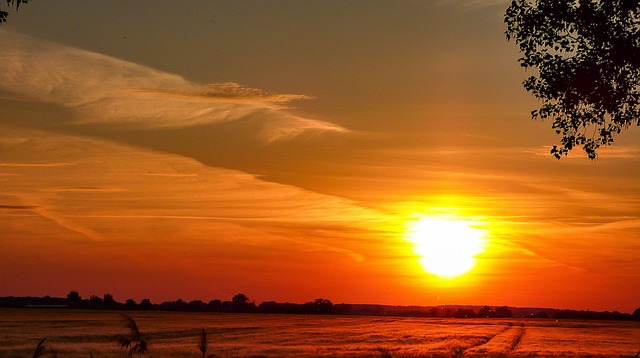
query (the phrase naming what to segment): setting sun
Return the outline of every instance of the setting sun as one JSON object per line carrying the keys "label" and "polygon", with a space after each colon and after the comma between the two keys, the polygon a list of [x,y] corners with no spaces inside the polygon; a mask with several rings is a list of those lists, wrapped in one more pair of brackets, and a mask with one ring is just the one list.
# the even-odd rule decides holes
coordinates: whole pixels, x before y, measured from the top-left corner
{"label": "setting sun", "polygon": [[419,262],[425,271],[443,278],[454,278],[470,271],[476,265],[476,256],[484,250],[486,245],[486,231],[473,227],[471,223],[462,220],[444,219],[435,217],[423,216],[409,224],[406,239],[414,244],[414,251],[419,257]]}

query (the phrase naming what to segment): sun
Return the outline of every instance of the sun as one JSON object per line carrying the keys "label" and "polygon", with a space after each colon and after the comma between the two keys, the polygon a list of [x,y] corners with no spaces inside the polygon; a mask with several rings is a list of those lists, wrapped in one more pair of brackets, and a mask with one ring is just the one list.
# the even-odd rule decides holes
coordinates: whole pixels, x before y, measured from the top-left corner
{"label": "sun", "polygon": [[468,221],[425,216],[409,223],[405,239],[414,244],[414,251],[419,257],[419,262],[425,271],[443,278],[454,278],[470,271],[476,265],[476,256],[484,251],[486,244],[485,238],[487,231],[473,226],[474,223]]}

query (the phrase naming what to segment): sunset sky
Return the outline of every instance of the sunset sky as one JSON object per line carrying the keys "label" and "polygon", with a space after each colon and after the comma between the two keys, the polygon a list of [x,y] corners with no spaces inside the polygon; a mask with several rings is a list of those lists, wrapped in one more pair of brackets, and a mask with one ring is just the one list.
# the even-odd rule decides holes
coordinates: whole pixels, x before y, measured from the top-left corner
{"label": "sunset sky", "polygon": [[[112,293],[116,300],[228,299],[241,292],[254,301],[306,302],[323,296],[335,303],[373,303],[407,305],[471,304],[632,311],[640,306],[640,132],[637,126],[623,133],[592,162],[580,149],[557,161],[548,152],[559,140],[548,122],[531,121],[529,112],[539,104],[520,85],[527,74],[517,65],[517,47],[505,39],[502,19],[508,0],[306,1],[103,1],[29,1],[0,26],[0,295],[64,295],[75,289],[84,297]],[[453,278],[440,278],[420,266],[421,253],[408,234],[423,217],[459,222],[484,233],[482,249],[471,272]],[[426,224],[424,235],[440,238],[449,234]]]}

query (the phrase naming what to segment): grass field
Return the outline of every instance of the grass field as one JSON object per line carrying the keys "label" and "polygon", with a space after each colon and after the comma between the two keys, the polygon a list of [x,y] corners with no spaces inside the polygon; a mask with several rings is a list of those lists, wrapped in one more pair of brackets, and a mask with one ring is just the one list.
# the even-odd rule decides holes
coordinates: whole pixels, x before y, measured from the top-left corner
{"label": "grass field", "polygon": [[[208,340],[208,353],[220,357],[384,357],[386,351],[391,357],[504,356],[570,356],[575,357],[608,356],[633,357],[640,349],[640,322],[633,322],[495,319],[447,319],[351,316],[325,316],[155,312],[134,311],[125,313],[135,319],[141,332],[150,344],[148,357],[201,357],[198,347],[200,331],[204,326]],[[45,337],[60,357],[126,357],[128,352],[118,346],[114,337],[126,331],[122,326],[122,312],[60,309],[0,309],[0,357],[31,357],[39,340]]]}

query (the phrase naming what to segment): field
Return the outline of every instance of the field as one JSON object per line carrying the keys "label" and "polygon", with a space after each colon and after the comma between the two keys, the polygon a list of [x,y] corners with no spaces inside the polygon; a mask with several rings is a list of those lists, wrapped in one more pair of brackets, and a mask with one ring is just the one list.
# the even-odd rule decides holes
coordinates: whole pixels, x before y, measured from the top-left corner
{"label": "field", "polygon": [[[126,313],[136,321],[141,332],[150,344],[148,357],[202,357],[198,348],[199,332],[204,327],[207,333],[209,353],[219,357],[437,357],[460,356],[478,357],[491,356],[616,356],[633,357],[640,349],[640,322],[634,322],[496,319],[452,319],[346,316],[326,316],[155,312],[134,311]],[[45,337],[60,357],[126,357],[128,352],[119,347],[113,337],[127,331],[122,325],[122,312],[57,309],[0,309],[0,357],[31,357],[39,340]]]}

